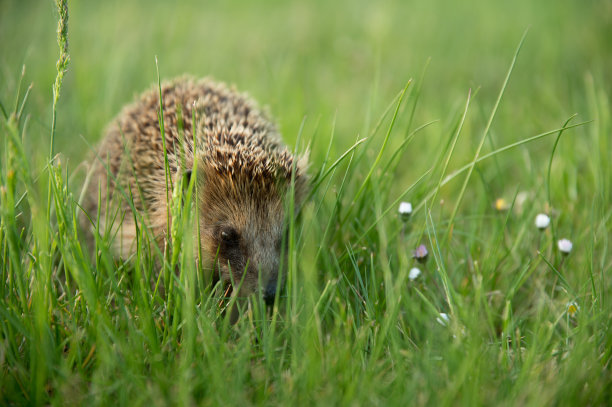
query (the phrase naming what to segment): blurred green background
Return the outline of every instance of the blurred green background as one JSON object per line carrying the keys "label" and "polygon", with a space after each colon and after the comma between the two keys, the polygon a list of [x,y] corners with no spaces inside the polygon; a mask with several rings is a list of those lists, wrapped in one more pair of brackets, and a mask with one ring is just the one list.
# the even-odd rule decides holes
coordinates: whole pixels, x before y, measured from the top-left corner
{"label": "blurred green background", "polygon": [[[573,112],[584,113],[585,79],[592,74],[594,85],[610,93],[609,67],[612,63],[612,2],[608,1],[413,1],[264,1],[74,1],[70,1],[69,29],[71,62],[62,93],[58,115],[58,148],[70,156],[81,158],[87,146],[78,135],[93,143],[100,138],[105,124],[133,97],[156,81],[155,55],[163,78],[189,73],[198,76],[211,75],[252,94],[262,104],[268,106],[291,144],[304,117],[313,129],[320,120],[319,128],[328,134],[329,126],[336,116],[337,150],[348,147],[359,133],[365,134],[409,78],[419,79],[430,58],[414,123],[418,125],[431,120],[441,120],[416,141],[414,148],[427,147],[452,123],[470,88],[478,91],[481,110],[472,112],[476,119],[487,116],[523,32],[530,29],[495,125],[506,130],[499,136],[514,140],[557,127]],[[27,66],[26,81],[35,83],[29,109],[35,113],[30,133],[46,137],[50,123],[51,85],[54,79],[57,48],[55,41],[56,12],[52,1],[5,1],[0,2],[0,40],[2,44],[0,88],[4,103],[10,105],[22,64]],[[417,161],[425,158],[411,155]]]}
{"label": "blurred green background", "polygon": [[[74,169],[102,136],[105,125],[134,97],[157,81],[155,59],[157,55],[162,80],[186,73],[196,76],[210,76],[235,85],[269,108],[288,144],[294,145],[303,122],[303,144],[315,139],[310,157],[313,173],[322,164],[331,132],[335,131],[330,157],[338,157],[359,137],[370,136],[378,120],[409,79],[413,79],[409,101],[403,105],[384,160],[402,143],[408,131],[435,120],[411,142],[394,176],[398,187],[405,188],[431,167],[452,134],[471,90],[473,100],[448,170],[471,161],[522,34],[529,31],[482,153],[561,126],[574,112],[579,114],[573,122],[595,120],[592,124],[574,130],[561,140],[553,167],[552,188],[562,187],[561,199],[593,195],[592,185],[603,185],[604,194],[610,192],[608,179],[593,174],[581,191],[580,174],[584,168],[605,167],[610,160],[609,146],[597,135],[598,117],[596,102],[612,92],[609,68],[612,64],[612,1],[472,1],[459,3],[446,1],[268,1],[264,2],[232,1],[70,1],[69,38],[70,64],[59,103],[55,151],[65,155]],[[11,106],[22,65],[26,66],[25,83],[35,83],[27,110],[31,115],[25,144],[36,161],[42,163],[47,153],[51,119],[51,90],[58,51],[55,35],[57,13],[53,1],[3,1],[0,10],[1,71],[0,92],[3,104]],[[472,194],[487,193],[489,201],[501,196],[510,199],[518,187],[540,191],[554,140],[550,138],[495,157],[494,164],[481,167],[481,177],[489,186]],[[462,184],[456,181],[441,191],[440,198],[453,200]],[[479,203],[468,196],[464,204],[476,210]],[[377,153],[376,141],[367,151],[371,161]],[[409,119],[416,100],[415,117],[409,128]],[[357,169],[365,177],[367,169]]]}

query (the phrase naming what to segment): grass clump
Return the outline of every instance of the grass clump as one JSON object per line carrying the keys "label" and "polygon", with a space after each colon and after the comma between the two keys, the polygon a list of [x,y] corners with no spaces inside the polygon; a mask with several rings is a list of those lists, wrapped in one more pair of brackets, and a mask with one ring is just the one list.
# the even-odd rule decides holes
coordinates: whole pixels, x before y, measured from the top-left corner
{"label": "grass clump", "polygon": [[[212,50],[201,62],[215,74],[227,68],[229,79],[251,84],[264,101],[267,89],[287,140],[310,149],[312,192],[299,220],[290,220],[286,291],[270,311],[259,297],[251,298],[235,325],[224,310],[231,306],[193,260],[196,185],[168,185],[173,221],[169,247],[151,247],[147,228],[139,229],[138,249],[132,259],[116,259],[111,252],[112,236],[99,233],[90,249],[78,225],[84,214],[78,204],[83,187],[81,169],[71,164],[69,140],[127,100],[110,82],[92,85],[81,78],[105,68],[78,65],[103,53],[93,43],[86,51],[75,37],[71,70],[63,80],[68,61],[65,2],[60,2],[60,56],[50,101],[43,85],[24,88],[26,77],[46,77],[44,64],[1,87],[0,240],[0,404],[131,404],[236,404],[535,405],[606,405],[611,398],[610,270],[609,249],[611,221],[609,83],[589,74],[579,79],[568,70],[573,98],[561,98],[581,116],[563,112],[547,95],[559,78],[550,72],[537,95],[527,74],[538,63],[529,43],[543,41],[539,25],[532,28],[520,53],[510,54],[524,29],[505,36],[481,21],[502,43],[504,67],[493,70],[494,88],[485,75],[483,87],[467,91],[465,76],[453,76],[463,90],[449,87],[446,101],[428,82],[444,73],[434,66],[417,80],[384,81],[404,59],[388,51],[401,49],[401,29],[390,23],[407,12],[398,2],[371,11],[365,32],[351,14],[338,27],[322,17],[312,37],[298,25],[277,47],[295,46],[295,56],[273,53],[263,40],[260,51],[271,59],[259,65],[250,54],[240,56],[279,80],[278,84],[263,73],[259,82]],[[341,60],[325,65],[335,47],[328,39],[340,41],[344,52],[358,46],[337,32],[345,30],[367,40],[380,39],[381,63],[372,71],[354,54],[356,89],[327,82],[329,70],[337,77],[346,66]],[[294,3],[262,11],[216,4],[209,7],[222,21],[259,22],[271,13],[289,22],[297,12],[308,22],[313,9]],[[80,24],[107,6],[73,4],[71,28]],[[256,38],[278,38],[273,24],[248,25]],[[182,48],[155,37],[164,62]],[[119,44],[102,64],[110,69],[128,51]],[[325,97],[318,111],[303,92],[309,87]],[[2,5],[13,14],[36,16],[39,10]],[[149,61],[136,66],[153,82],[155,65]],[[518,2],[517,14],[539,16],[532,5]],[[187,2],[176,9],[188,18],[199,9]],[[448,75],[458,75],[480,61],[472,58]],[[478,12],[502,13],[503,6],[481,5]],[[587,6],[576,10],[577,21],[592,16]],[[432,16],[430,5],[417,5],[413,12]],[[113,100],[113,109],[101,114],[102,99]],[[152,13],[168,13],[166,6],[155,4]],[[140,9],[130,4],[124,11],[132,17]],[[220,45],[235,46],[230,32]],[[185,67],[170,64],[168,76]],[[78,100],[88,100],[89,118]],[[461,11],[443,10],[440,19]],[[591,40],[602,53],[607,45]],[[568,40],[567,52],[579,53]],[[556,49],[545,49],[541,54],[556,55]],[[16,58],[8,56],[7,71]],[[116,74],[104,70],[106,80]]]}

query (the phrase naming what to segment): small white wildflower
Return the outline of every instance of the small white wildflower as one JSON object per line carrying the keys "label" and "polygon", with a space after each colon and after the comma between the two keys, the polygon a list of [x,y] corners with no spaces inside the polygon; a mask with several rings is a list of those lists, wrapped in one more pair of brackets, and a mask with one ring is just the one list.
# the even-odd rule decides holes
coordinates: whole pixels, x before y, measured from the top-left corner
{"label": "small white wildflower", "polygon": [[411,215],[413,210],[412,205],[410,202],[401,202],[399,206],[398,212],[403,219],[407,219]]}
{"label": "small white wildflower", "polygon": [[436,321],[440,324],[444,326],[448,326],[447,325],[450,320],[450,317],[445,313],[441,313],[440,312],[439,317],[436,318]]}
{"label": "small white wildflower", "polygon": [[550,217],[545,214],[541,213],[536,216],[535,220],[535,224],[538,229],[543,230],[547,228],[549,226],[550,222]]}
{"label": "small white wildflower", "polygon": [[413,267],[409,272],[408,278],[412,281],[419,277],[421,273],[420,269]]}
{"label": "small white wildflower", "polygon": [[567,239],[562,239],[558,241],[558,248],[562,253],[566,255],[570,253],[572,249],[573,245],[571,241]]}
{"label": "small white wildflower", "polygon": [[569,302],[566,306],[566,309],[568,314],[573,317],[580,309],[579,305],[574,301],[571,301],[573,302]]}

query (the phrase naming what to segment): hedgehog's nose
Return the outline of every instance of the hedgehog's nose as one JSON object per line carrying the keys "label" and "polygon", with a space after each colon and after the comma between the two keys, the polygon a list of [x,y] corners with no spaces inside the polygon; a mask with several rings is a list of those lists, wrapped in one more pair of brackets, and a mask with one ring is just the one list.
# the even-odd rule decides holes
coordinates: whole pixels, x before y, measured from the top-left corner
{"label": "hedgehog's nose", "polygon": [[263,298],[267,306],[268,305],[269,306],[274,304],[275,297],[276,293],[276,281],[273,281],[269,282],[265,289],[263,293]]}

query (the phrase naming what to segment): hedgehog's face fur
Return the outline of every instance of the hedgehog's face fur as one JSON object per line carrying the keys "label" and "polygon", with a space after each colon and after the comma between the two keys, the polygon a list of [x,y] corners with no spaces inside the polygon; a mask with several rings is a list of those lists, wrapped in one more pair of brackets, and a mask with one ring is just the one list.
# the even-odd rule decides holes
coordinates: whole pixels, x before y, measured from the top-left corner
{"label": "hedgehog's face fur", "polygon": [[284,278],[281,266],[281,252],[286,229],[286,198],[291,185],[292,171],[295,171],[295,208],[299,207],[305,192],[304,163],[299,160],[294,164],[294,158],[286,150],[272,156],[268,153],[263,154],[237,154],[235,147],[227,150],[220,148],[208,151],[198,161],[197,169],[199,221],[202,251],[209,260],[215,276],[222,280],[224,286],[239,287],[238,296],[244,297],[260,290],[268,304],[273,301],[277,288],[283,284]]}

